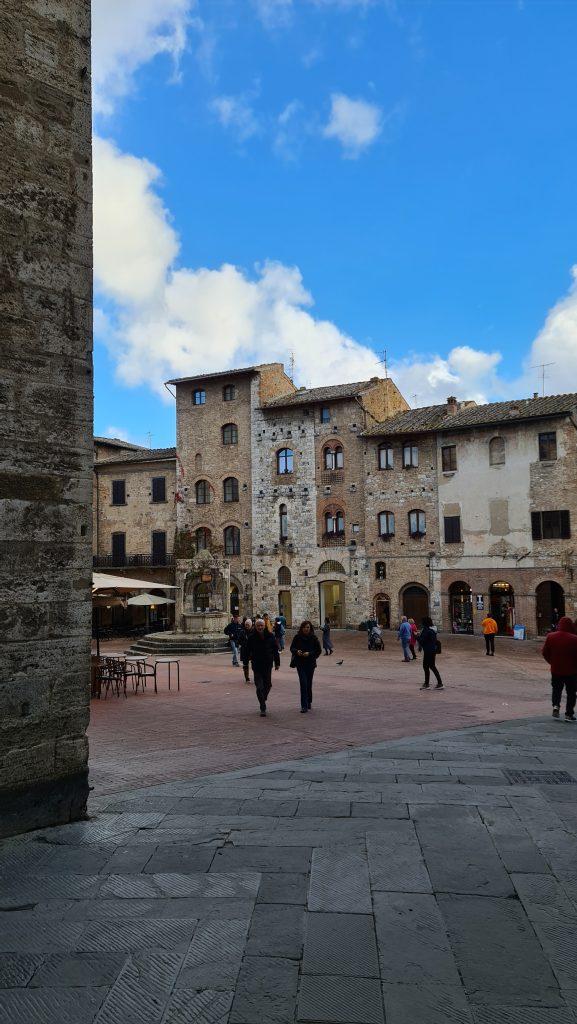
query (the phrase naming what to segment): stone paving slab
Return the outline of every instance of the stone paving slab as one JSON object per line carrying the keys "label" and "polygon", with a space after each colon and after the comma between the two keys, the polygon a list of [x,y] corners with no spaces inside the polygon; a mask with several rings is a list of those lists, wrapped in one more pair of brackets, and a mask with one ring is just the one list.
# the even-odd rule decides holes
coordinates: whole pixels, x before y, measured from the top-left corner
{"label": "stone paving slab", "polygon": [[577,771],[577,734],[551,720],[534,720],[409,738],[313,757],[95,799],[92,820],[30,834],[0,843],[0,1024],[360,1024],[577,1024],[577,973],[574,949],[577,926],[577,785],[511,784],[503,770]]}

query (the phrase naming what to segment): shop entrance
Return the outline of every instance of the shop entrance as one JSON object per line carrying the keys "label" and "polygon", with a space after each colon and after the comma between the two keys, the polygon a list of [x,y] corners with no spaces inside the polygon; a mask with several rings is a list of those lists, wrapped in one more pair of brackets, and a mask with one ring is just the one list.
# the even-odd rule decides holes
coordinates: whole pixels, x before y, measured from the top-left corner
{"label": "shop entrance", "polygon": [[512,636],[515,622],[515,608],[514,589],[508,582],[502,581],[497,581],[490,586],[490,603],[491,615],[497,622],[499,634]]}
{"label": "shop entrance", "polygon": [[375,599],[375,617],[379,625],[383,628],[390,629],[390,600],[388,595],[384,594],[378,594]]}
{"label": "shop entrance", "polygon": [[449,603],[452,632],[460,634],[466,633],[473,634],[472,599],[472,592],[470,587],[466,582],[459,581],[453,583],[449,588]]}
{"label": "shop entrance", "polygon": [[423,618],[429,616],[429,596],[427,590],[423,587],[419,585],[409,585],[404,590],[402,594],[402,602],[403,614],[409,618],[413,618],[419,627]]}
{"label": "shop entrance", "polygon": [[320,622],[324,623],[326,617],[329,618],[331,626],[338,628],[342,628],[344,621],[344,584],[340,582],[327,581],[319,584]]}
{"label": "shop entrance", "polygon": [[555,581],[545,581],[536,587],[536,615],[537,633],[544,636],[565,613],[565,600],[563,587]]}
{"label": "shop entrance", "polygon": [[284,615],[286,619],[286,623],[287,627],[292,626],[292,599],[290,590],[280,590],[278,596],[278,603],[279,615]]}

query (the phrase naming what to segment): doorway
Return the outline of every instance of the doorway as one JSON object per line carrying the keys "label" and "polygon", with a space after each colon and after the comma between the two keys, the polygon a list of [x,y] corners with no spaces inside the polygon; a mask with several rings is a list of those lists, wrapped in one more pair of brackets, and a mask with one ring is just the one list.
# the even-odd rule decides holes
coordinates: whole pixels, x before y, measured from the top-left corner
{"label": "doorway", "polygon": [[423,618],[429,616],[429,596],[427,590],[423,587],[419,585],[409,585],[404,590],[402,594],[402,602],[403,614],[409,618],[413,618],[418,625]]}
{"label": "doorway", "polygon": [[322,624],[328,616],[331,627],[342,628],[344,620],[344,584],[340,582],[327,581],[319,584],[320,608],[320,620]]}
{"label": "doorway", "polygon": [[536,587],[536,622],[538,635],[545,635],[565,612],[565,600],[563,587],[555,581],[545,581]]}
{"label": "doorway", "polygon": [[231,582],[230,587],[230,593],[229,597],[230,601],[230,611],[231,615],[238,615],[240,610],[239,589],[237,585]]}
{"label": "doorway", "polygon": [[497,622],[499,634],[512,636],[515,622],[515,608],[514,589],[508,582],[502,581],[497,581],[490,586],[490,603],[491,615]]}
{"label": "doorway", "polygon": [[449,590],[449,601],[451,628],[453,633],[462,634],[473,634],[472,593],[470,586],[466,582],[458,581],[450,585]]}
{"label": "doorway", "polygon": [[278,603],[279,615],[284,615],[287,627],[292,626],[292,603],[291,592],[288,590],[280,590],[278,596]]}
{"label": "doorway", "polygon": [[375,617],[379,625],[383,628],[390,629],[390,600],[388,595],[384,594],[378,594],[375,599]]}

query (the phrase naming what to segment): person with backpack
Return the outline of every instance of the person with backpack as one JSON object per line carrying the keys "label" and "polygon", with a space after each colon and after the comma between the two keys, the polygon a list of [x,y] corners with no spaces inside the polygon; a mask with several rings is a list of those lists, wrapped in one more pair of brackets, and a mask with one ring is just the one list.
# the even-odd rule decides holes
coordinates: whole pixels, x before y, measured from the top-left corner
{"label": "person with backpack", "polygon": [[322,629],[322,640],[324,655],[329,657],[333,652],[333,647],[330,634],[331,634],[331,626],[329,617],[326,617]]}
{"label": "person with backpack", "polygon": [[279,649],[281,652],[284,650],[285,642],[285,638],[286,630],[279,616],[277,616],[274,621],[273,630]]}
{"label": "person with backpack", "polygon": [[290,665],[297,669],[300,687],[301,713],[307,713],[312,708],[312,684],[318,658],[321,653],[321,647],[310,620],[305,620],[301,624],[291,644],[290,650],[292,656]]}
{"label": "person with backpack", "polygon": [[267,701],[272,685],[272,669],[278,670],[280,666],[280,656],[276,640],[272,632],[266,629],[264,620],[258,617],[255,622],[254,629],[248,636],[244,648],[243,662],[248,672],[248,663],[252,664],[255,688],[260,708],[260,717],[265,717],[267,713]]}
{"label": "person with backpack", "polygon": [[556,630],[547,635],[541,653],[550,666],[551,674],[553,717],[559,719],[561,700],[564,687],[566,694],[566,701],[565,720],[573,722],[576,720],[574,713],[577,695],[577,637],[574,624],[568,616],[562,616],[559,621]]}
{"label": "person with backpack", "polygon": [[417,640],[419,648],[423,653],[423,667],[425,679],[423,685],[419,688],[424,689],[430,688],[430,673],[431,671],[437,680],[435,689],[443,689],[444,687],[440,674],[436,666],[436,656],[440,649],[440,642],[438,641],[437,634],[430,617],[425,617],[422,621],[422,629],[418,636]]}

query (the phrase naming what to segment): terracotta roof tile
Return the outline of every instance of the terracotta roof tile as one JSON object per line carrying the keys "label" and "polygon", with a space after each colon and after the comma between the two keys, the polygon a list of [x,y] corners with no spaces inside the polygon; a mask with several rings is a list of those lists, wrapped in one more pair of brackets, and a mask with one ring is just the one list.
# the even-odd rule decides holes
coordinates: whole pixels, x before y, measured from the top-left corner
{"label": "terracotta roof tile", "polygon": [[363,431],[365,436],[377,436],[395,434],[408,434],[429,433],[441,430],[454,431],[473,428],[480,426],[499,425],[533,419],[541,419],[566,414],[577,408],[577,393],[564,394],[494,403],[482,405],[460,403],[456,412],[450,413],[447,404],[419,408],[398,414],[379,424],[375,424]]}

